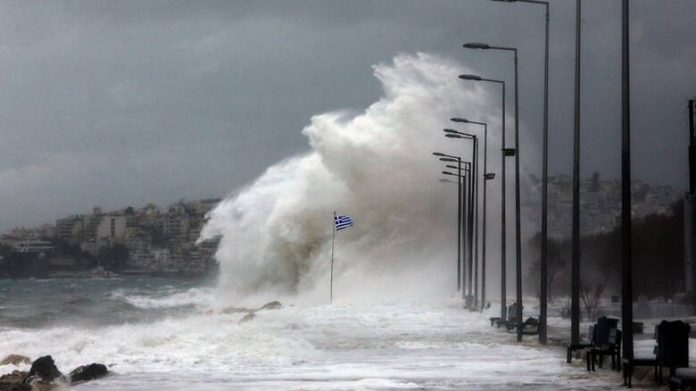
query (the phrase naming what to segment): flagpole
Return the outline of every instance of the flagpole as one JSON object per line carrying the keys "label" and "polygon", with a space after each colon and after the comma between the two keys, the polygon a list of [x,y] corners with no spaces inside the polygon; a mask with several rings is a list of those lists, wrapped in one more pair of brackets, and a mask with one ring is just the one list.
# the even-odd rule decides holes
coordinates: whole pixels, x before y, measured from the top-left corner
{"label": "flagpole", "polygon": [[333,291],[333,279],[334,257],[334,245],[335,241],[336,225],[336,213],[335,211],[333,212],[334,220],[332,227],[332,237],[331,258],[331,262],[330,283],[330,303],[332,303]]}

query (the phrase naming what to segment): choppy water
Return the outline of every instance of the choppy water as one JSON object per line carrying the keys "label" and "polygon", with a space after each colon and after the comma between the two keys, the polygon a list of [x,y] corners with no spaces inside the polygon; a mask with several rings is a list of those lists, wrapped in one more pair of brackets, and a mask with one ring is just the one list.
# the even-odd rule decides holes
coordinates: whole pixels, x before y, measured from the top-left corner
{"label": "choppy water", "polygon": [[0,330],[6,328],[27,328],[32,329],[53,326],[93,327],[131,323],[147,323],[164,317],[187,314],[204,304],[202,293],[210,290],[211,283],[203,280],[152,278],[96,278],[94,279],[50,279],[0,280]]}
{"label": "choppy water", "polygon": [[[464,312],[456,301],[443,297],[420,301],[362,304],[340,301],[332,305],[303,305],[286,302],[281,310],[256,311],[256,317],[247,323],[238,323],[246,313],[220,304],[216,291],[206,282],[162,279],[105,279],[101,280],[44,280],[0,281],[0,354],[17,353],[33,357],[50,354],[64,372],[82,364],[100,362],[110,365],[113,376],[77,387],[81,389],[117,390],[126,389],[391,389],[395,388],[474,389],[602,389],[619,384],[618,376],[607,372],[588,376],[581,366],[567,366],[560,351],[538,348],[535,343],[516,345],[513,336],[487,326],[487,314]],[[15,366],[3,366],[0,373],[10,372]]]}

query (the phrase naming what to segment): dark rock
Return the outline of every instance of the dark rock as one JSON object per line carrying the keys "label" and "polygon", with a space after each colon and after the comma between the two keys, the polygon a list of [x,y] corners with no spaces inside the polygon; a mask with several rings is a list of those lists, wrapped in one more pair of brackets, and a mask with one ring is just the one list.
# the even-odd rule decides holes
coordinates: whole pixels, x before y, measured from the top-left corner
{"label": "dark rock", "polygon": [[0,361],[0,366],[12,364],[12,365],[27,364],[31,364],[31,359],[28,357],[22,355],[14,354],[10,354]]}
{"label": "dark rock", "polygon": [[20,371],[13,371],[12,373],[0,376],[0,391],[31,391],[32,387],[30,385],[22,383],[27,376],[29,373]]}
{"label": "dark rock", "polygon": [[278,309],[282,308],[282,304],[278,301],[273,301],[264,305],[259,309],[262,310],[269,310]]}
{"label": "dark rock", "polygon": [[255,316],[254,312],[248,312],[239,322],[240,324],[254,319],[255,317]]}
{"label": "dark rock", "polygon": [[108,372],[107,368],[105,365],[97,363],[93,363],[88,365],[78,367],[71,371],[69,375],[70,382],[79,382],[92,380],[100,378],[106,376]]}
{"label": "dark rock", "polygon": [[51,356],[44,356],[35,360],[32,364],[28,377],[36,376],[40,378],[43,382],[49,383],[58,378],[62,376],[61,372],[57,368]]}

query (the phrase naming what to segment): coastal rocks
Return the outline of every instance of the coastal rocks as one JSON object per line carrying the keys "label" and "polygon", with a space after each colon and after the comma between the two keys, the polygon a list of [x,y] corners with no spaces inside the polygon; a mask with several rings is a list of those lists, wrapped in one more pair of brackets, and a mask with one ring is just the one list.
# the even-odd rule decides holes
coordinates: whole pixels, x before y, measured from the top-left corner
{"label": "coastal rocks", "polygon": [[[261,307],[257,311],[264,310],[273,310],[282,308],[282,304],[278,301],[272,301],[270,302],[265,304]],[[239,322],[239,324],[241,324],[252,320],[256,317],[255,312],[255,310],[246,310],[249,311]]]}
{"label": "coastal rocks", "polygon": [[55,365],[54,361],[50,355],[41,357],[35,360],[32,364],[28,377],[36,376],[43,382],[49,383],[58,378],[63,376],[62,374]]}
{"label": "coastal rocks", "polygon": [[270,301],[272,302],[267,303],[260,308],[260,310],[271,310],[278,309],[282,308],[282,304],[278,301]]}
{"label": "coastal rocks", "polygon": [[69,373],[69,378],[72,383],[78,382],[82,382],[97,379],[106,376],[108,372],[107,368],[104,364],[93,363],[88,365],[78,367]]}
{"label": "coastal rocks", "polygon": [[[15,371],[10,374],[0,376],[0,391],[50,391],[65,390],[69,385],[73,385],[107,376],[108,372],[106,365],[95,363],[78,367],[71,371],[67,379],[56,366],[51,356],[43,356],[34,361],[29,372]],[[20,359],[19,363],[24,363],[27,361]],[[21,358],[27,358],[23,356],[18,356]]]}
{"label": "coastal rocks", "polygon": [[239,322],[240,324],[253,320],[256,316],[254,312],[248,312]]}
{"label": "coastal rocks", "polygon": [[22,355],[14,354],[10,354],[0,361],[0,366],[7,365],[13,365],[17,366],[21,364],[31,364],[31,361],[32,362],[30,358]]}
{"label": "coastal rocks", "polygon": [[22,383],[29,373],[21,371],[13,371],[12,373],[0,376],[0,391],[31,391],[32,387],[30,385]]}

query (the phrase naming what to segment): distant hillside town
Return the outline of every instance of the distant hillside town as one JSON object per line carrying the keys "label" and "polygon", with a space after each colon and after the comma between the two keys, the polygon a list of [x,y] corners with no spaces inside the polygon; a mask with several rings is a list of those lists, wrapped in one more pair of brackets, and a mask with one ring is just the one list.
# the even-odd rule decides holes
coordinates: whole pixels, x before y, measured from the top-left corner
{"label": "distant hillside town", "polygon": [[81,276],[87,273],[109,275],[203,275],[215,270],[218,266],[213,256],[219,240],[211,240],[196,244],[208,213],[221,199],[204,199],[195,201],[181,201],[163,208],[153,204],[140,208],[129,207],[121,210],[105,212],[96,206],[90,214],[80,214],[58,219],[54,225],[47,224],[37,228],[16,228],[0,235],[0,275],[19,277],[36,276]]}
{"label": "distant hillside town", "polygon": [[[619,179],[601,179],[598,173],[594,173],[590,178],[583,178],[580,182],[580,227],[582,236],[608,232],[619,226],[621,211],[621,183]],[[548,228],[549,236],[558,239],[569,238],[571,234],[572,214],[572,178],[564,175],[549,177],[548,190],[549,209],[548,214]],[[683,199],[684,194],[677,192],[670,186],[663,185],[659,186],[649,184],[636,179],[632,183],[632,210],[633,218],[640,218],[651,215],[671,214],[673,204]],[[528,221],[535,227],[540,226],[540,205],[534,204],[526,204],[525,208]]]}

